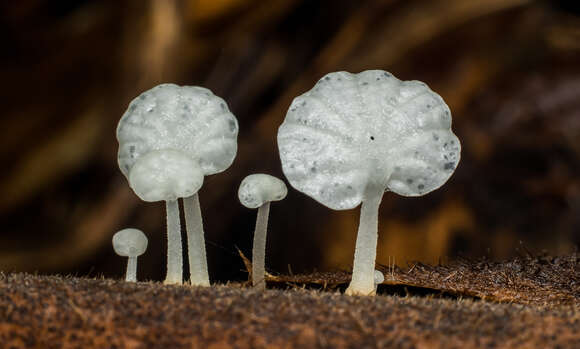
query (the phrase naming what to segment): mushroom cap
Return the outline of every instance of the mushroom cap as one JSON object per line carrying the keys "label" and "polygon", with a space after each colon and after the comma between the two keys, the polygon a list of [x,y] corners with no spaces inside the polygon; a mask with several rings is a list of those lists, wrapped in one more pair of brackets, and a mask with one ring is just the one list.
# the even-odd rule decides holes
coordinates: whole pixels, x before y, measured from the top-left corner
{"label": "mushroom cap", "polygon": [[384,274],[378,270],[375,270],[374,273],[374,281],[375,285],[377,285],[383,283],[385,279],[384,276]]}
{"label": "mushroom cap", "polygon": [[389,73],[381,70],[370,70],[355,74],[340,72],[327,74],[310,90],[294,99],[283,123],[278,130],[278,143],[283,171],[292,186],[330,208],[339,210],[353,208],[359,205],[369,193],[389,190],[404,196],[421,196],[434,190],[444,184],[454,171],[460,159],[460,142],[451,130],[451,113],[443,99],[425,84],[418,81],[401,81]]}
{"label": "mushroom cap", "polygon": [[117,138],[119,142],[118,163],[123,174],[129,179],[131,171],[138,161],[151,152],[158,150],[172,149],[183,153],[194,161],[201,170],[204,176],[222,172],[232,164],[237,151],[238,122],[235,117],[229,110],[225,101],[205,88],[194,86],[180,86],[173,84],[161,84],[143,93],[133,100],[119,122],[117,129]]}
{"label": "mushroom cap", "polygon": [[128,257],[137,257],[141,255],[147,250],[148,240],[146,236],[141,230],[132,228],[128,228],[119,231],[114,235],[112,241],[113,247],[116,253],[121,256]]}
{"label": "mushroom cap", "polygon": [[133,166],[129,176],[129,182],[130,186],[139,197],[144,201],[149,202],[175,200],[181,197],[188,197],[196,193],[202,185],[204,177],[201,169],[195,161],[182,152],[175,150],[170,149],[166,150],[158,150],[152,151],[141,157],[139,161]]}
{"label": "mushroom cap", "polygon": [[264,203],[274,201],[279,201],[285,198],[287,194],[287,187],[283,181],[273,176],[265,174],[253,174],[244,178],[239,187],[238,196],[241,203],[248,208],[257,208],[263,205]]}

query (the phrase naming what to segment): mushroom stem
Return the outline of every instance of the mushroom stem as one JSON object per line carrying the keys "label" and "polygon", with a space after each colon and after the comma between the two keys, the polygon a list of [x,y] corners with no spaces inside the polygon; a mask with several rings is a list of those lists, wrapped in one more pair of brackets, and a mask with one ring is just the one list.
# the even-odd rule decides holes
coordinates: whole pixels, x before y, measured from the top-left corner
{"label": "mushroom stem", "polygon": [[164,283],[167,284],[181,284],[183,281],[183,272],[182,268],[183,262],[182,251],[181,230],[179,214],[179,208],[177,200],[166,201],[167,221],[167,238],[168,244],[167,267],[167,274]]}
{"label": "mushroom stem", "polygon": [[207,262],[205,241],[204,237],[203,224],[199,200],[198,194],[197,193],[192,196],[183,199],[187,234],[189,267],[190,267],[190,279],[191,285],[202,286],[210,286]]}
{"label": "mushroom stem", "polygon": [[136,282],[137,280],[137,258],[136,256],[134,257],[128,257],[127,269],[126,274],[126,281],[129,282]]}
{"label": "mushroom stem", "polygon": [[258,210],[256,224],[254,233],[254,237],[252,255],[252,284],[255,289],[264,290],[265,288],[265,255],[266,245],[267,229],[270,205],[270,202],[265,202]]}
{"label": "mushroom stem", "polygon": [[354,257],[352,277],[351,282],[344,294],[351,295],[375,295],[374,276],[378,235],[378,211],[383,195],[382,191],[368,197],[362,203]]}

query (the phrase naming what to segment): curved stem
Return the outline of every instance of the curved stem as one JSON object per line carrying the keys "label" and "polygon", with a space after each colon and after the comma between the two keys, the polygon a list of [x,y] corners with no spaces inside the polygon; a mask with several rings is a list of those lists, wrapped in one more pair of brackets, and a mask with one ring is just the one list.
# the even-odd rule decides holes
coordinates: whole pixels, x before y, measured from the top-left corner
{"label": "curved stem", "polygon": [[197,193],[192,196],[187,198],[183,198],[184,206],[188,248],[188,255],[190,271],[190,280],[192,285],[203,286],[210,286],[207,262],[205,241],[204,236],[203,225],[199,200],[198,194]]}
{"label": "curved stem", "polygon": [[167,284],[181,284],[183,281],[183,263],[182,250],[181,231],[178,202],[175,200],[166,201],[167,221],[167,239],[168,243],[167,266],[167,274],[164,283]]}
{"label": "curved stem", "polygon": [[345,293],[349,295],[375,295],[374,275],[378,234],[378,211],[383,194],[382,190],[381,192],[368,196],[366,200],[362,202],[359,226],[356,243],[352,277],[351,282]]}
{"label": "curved stem", "polygon": [[136,282],[137,280],[137,257],[129,257],[128,260],[126,275],[126,281],[129,282]]}
{"label": "curved stem", "polygon": [[252,284],[255,289],[265,290],[265,257],[266,243],[268,219],[269,214],[270,202],[267,202],[259,207],[257,215],[256,226],[255,226],[252,256]]}

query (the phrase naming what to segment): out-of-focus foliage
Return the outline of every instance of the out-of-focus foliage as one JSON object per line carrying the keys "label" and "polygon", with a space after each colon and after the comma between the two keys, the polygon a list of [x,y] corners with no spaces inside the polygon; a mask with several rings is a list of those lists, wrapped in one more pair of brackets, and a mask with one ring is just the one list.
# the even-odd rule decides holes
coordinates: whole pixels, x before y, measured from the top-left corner
{"label": "out-of-focus foliage", "polygon": [[[161,82],[204,86],[225,99],[240,122],[239,153],[230,170],[207,178],[200,194],[207,240],[210,274],[220,280],[244,277],[235,246],[249,253],[256,212],[240,206],[236,194],[239,183],[249,173],[263,172],[282,177],[275,136],[293,97],[311,88],[319,78],[330,71],[384,69],[403,79],[423,80],[446,100],[452,110],[454,130],[463,144],[462,160],[453,178],[441,189],[422,198],[404,198],[387,192],[382,205],[378,262],[385,264],[393,255],[399,263],[414,259],[431,262],[460,255],[501,258],[518,252],[520,239],[528,250],[566,251],[580,242],[580,22],[576,7],[524,0],[298,1],[191,0],[61,1],[30,0],[0,4],[0,27],[4,36],[0,63],[2,108],[0,148],[0,270],[123,274],[123,261],[114,255],[109,241],[115,231],[129,226],[143,229],[150,239],[150,249],[140,259],[140,278],[161,278],[164,262],[164,205],[139,202],[116,166],[115,127],[131,98]],[[291,189],[287,199],[271,206],[267,263],[273,271],[324,269],[351,266],[359,210],[333,212]]]}

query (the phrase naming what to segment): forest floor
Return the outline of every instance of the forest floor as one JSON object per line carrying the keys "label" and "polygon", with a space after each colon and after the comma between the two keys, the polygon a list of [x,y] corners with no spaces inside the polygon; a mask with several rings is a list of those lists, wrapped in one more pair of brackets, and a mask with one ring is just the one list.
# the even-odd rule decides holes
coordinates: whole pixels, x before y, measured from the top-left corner
{"label": "forest floor", "polygon": [[409,348],[580,348],[580,254],[558,257],[525,257],[503,262],[475,261],[460,261],[438,266],[415,264],[406,269],[381,267],[386,277],[385,283],[379,286],[377,297],[351,297],[341,294],[349,279],[349,273],[323,273],[307,275],[270,276],[266,292],[255,291],[244,284],[215,285],[211,287],[171,286],[156,282],[127,283],[119,280],[35,275],[14,273],[0,274],[0,341],[4,348],[32,347],[37,348],[211,348],[379,348],[386,347]]}

